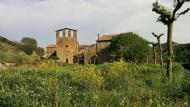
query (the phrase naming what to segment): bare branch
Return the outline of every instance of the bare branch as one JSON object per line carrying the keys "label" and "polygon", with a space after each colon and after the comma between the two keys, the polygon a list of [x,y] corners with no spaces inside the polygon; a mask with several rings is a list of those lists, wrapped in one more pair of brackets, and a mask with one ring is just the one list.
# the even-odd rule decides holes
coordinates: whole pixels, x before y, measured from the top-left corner
{"label": "bare branch", "polygon": [[173,11],[173,18],[175,19],[176,12],[182,7],[185,1],[181,0],[177,0],[177,3],[174,10]]}
{"label": "bare branch", "polygon": [[159,38],[164,35],[163,33],[159,35],[158,35],[153,32],[152,31],[153,36],[157,37],[158,38]]}
{"label": "bare branch", "polygon": [[186,15],[185,14],[190,11],[190,8],[187,8],[187,9],[177,14],[176,18],[178,18],[182,15]]}
{"label": "bare branch", "polygon": [[157,35],[153,32],[152,31],[153,36],[157,37]]}
{"label": "bare branch", "polygon": [[164,35],[163,33],[159,35],[159,38]]}

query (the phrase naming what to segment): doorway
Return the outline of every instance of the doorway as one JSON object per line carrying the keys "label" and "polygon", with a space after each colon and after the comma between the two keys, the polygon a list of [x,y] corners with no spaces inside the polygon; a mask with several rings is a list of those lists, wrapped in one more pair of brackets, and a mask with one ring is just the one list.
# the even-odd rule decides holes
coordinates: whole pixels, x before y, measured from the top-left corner
{"label": "doorway", "polygon": [[69,62],[67,57],[66,60],[67,65]]}

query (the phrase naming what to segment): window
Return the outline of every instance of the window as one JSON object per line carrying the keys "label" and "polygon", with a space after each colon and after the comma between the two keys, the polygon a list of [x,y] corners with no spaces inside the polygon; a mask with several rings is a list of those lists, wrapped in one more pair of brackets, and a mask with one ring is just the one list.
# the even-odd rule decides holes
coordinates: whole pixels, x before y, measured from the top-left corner
{"label": "window", "polygon": [[68,45],[66,45],[66,48],[68,48]]}

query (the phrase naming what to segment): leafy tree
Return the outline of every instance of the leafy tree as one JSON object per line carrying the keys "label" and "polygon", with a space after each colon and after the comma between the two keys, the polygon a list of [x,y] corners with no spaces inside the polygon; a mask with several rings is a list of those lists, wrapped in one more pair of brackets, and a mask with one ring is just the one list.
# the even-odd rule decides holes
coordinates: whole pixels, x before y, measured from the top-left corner
{"label": "leafy tree", "polygon": [[39,56],[43,56],[45,52],[44,48],[40,47],[37,47],[36,51]]}
{"label": "leafy tree", "polygon": [[111,42],[110,49],[112,57],[114,54],[118,60],[118,58],[124,58],[126,60],[142,62],[143,60],[143,59],[148,55],[146,54],[150,52],[150,48],[146,40],[140,37],[138,37],[140,36],[134,33],[130,32],[128,33],[124,33],[120,34],[117,36],[113,37]]}
{"label": "leafy tree", "polygon": [[21,40],[21,44],[25,45],[24,46],[24,50],[27,54],[31,55],[33,51],[37,49],[37,41],[33,38],[29,37],[25,37]]}
{"label": "leafy tree", "polygon": [[172,9],[167,8],[167,7],[162,5],[157,1],[153,3],[153,7],[152,11],[156,12],[158,15],[159,13],[158,22],[164,23],[162,24],[167,25],[167,46],[168,44],[167,48],[168,52],[167,69],[167,75],[169,80],[172,80],[172,63],[173,57],[172,40],[173,25],[174,21],[175,21],[182,15],[186,14],[190,9],[190,8],[186,8],[188,9],[182,11],[178,13],[178,12],[180,9],[184,4],[185,3],[190,1],[190,0],[173,0],[174,8]]}

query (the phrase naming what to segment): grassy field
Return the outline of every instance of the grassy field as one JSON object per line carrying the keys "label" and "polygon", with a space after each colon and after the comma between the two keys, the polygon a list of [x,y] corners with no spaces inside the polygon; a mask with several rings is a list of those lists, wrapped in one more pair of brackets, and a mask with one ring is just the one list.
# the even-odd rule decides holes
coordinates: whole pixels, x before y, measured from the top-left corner
{"label": "grassy field", "polygon": [[138,65],[130,63],[126,63],[122,61],[94,66],[96,65],[59,65],[53,61],[43,62],[36,67],[19,67],[6,68],[0,69],[0,107],[58,107],[190,107],[190,74],[185,70],[178,64],[174,64],[174,78],[173,82],[168,82],[165,75],[166,71],[160,68],[160,66],[150,65]]}

